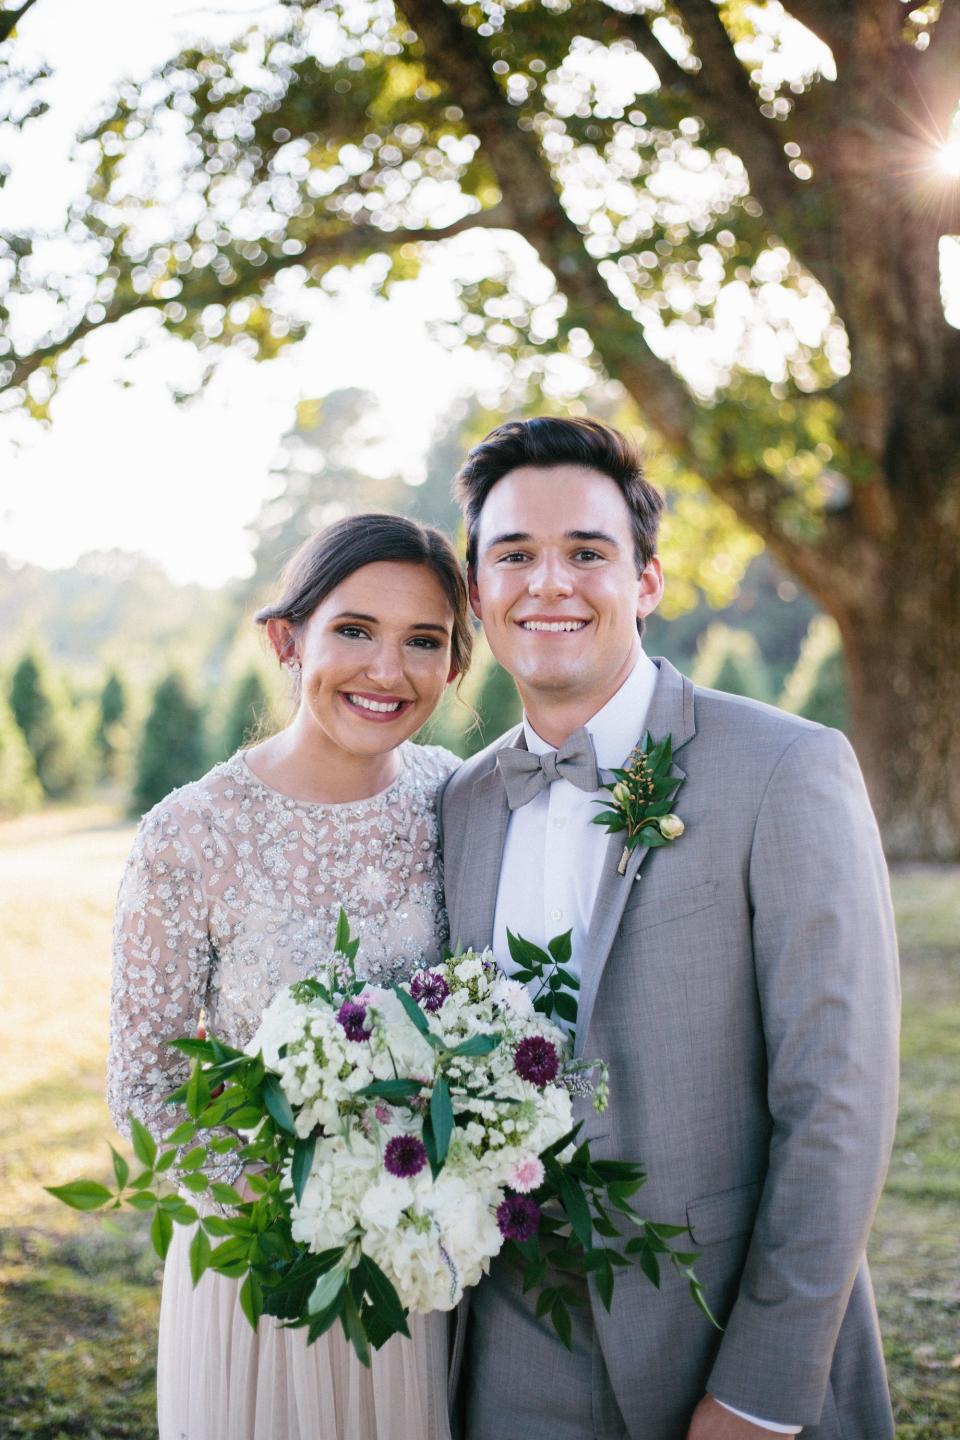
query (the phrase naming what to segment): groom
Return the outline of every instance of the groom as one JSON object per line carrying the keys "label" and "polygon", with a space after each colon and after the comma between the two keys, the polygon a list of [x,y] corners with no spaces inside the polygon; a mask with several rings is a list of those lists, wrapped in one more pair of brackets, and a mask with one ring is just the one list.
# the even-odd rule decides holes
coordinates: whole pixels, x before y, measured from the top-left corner
{"label": "groom", "polygon": [[[507,928],[540,944],[571,928],[580,983],[576,1052],[609,1062],[611,1100],[606,1114],[586,1119],[594,1155],[642,1161],[650,1179],[635,1201],[649,1218],[689,1224],[700,1279],[723,1333],[706,1323],[676,1273],[666,1267],[659,1294],[636,1270],[619,1272],[611,1314],[585,1286],[566,1351],[507,1262],[498,1260],[457,1319],[451,1384],[465,1440],[740,1440],[801,1431],[813,1440],[889,1440],[893,1425],[864,1247],[889,1157],[896,1107],[898,986],[895,942],[884,859],[856,761],[841,734],[748,700],[695,687],[666,661],[646,657],[641,624],[659,602],[664,581],[655,550],[661,503],[624,436],[596,421],[543,418],[499,426],[469,454],[456,483],[466,518],[471,599],[494,655],[517,681],[525,721],[454,773],[442,801],[450,934],[476,946],[489,943],[508,970]],[[660,849],[634,849],[621,875],[623,837],[591,824],[604,772],[621,765],[645,731],[672,738],[683,834]]]}

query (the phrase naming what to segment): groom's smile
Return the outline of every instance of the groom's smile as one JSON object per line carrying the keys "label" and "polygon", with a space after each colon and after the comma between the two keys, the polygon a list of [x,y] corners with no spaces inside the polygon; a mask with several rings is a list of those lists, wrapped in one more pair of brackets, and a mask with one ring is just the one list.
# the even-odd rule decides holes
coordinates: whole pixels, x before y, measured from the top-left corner
{"label": "groom's smile", "polygon": [[657,560],[637,574],[630,513],[617,483],[608,476],[585,466],[565,464],[547,468],[522,467],[509,472],[491,488],[480,512],[476,570],[471,575],[471,599],[496,659],[514,676],[530,721],[543,737],[557,744],[568,725],[572,730],[599,710],[621,685],[635,663],[639,642],[637,619],[655,609],[663,585]]}

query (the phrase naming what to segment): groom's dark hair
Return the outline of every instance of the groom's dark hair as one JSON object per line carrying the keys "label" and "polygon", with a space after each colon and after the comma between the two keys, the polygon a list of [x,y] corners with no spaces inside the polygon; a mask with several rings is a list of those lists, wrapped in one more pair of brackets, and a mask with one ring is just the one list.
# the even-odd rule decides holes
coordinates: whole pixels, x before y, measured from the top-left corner
{"label": "groom's dark hair", "polygon": [[476,568],[479,517],[488,493],[498,481],[515,469],[526,466],[547,468],[570,464],[586,466],[610,477],[618,485],[630,512],[637,572],[641,573],[655,553],[660,515],[664,507],[663,497],[645,478],[638,448],[619,431],[594,418],[539,417],[527,420],[506,422],[493,430],[470,451],[455,480],[453,493],[463,509],[467,535],[467,559],[469,567]]}

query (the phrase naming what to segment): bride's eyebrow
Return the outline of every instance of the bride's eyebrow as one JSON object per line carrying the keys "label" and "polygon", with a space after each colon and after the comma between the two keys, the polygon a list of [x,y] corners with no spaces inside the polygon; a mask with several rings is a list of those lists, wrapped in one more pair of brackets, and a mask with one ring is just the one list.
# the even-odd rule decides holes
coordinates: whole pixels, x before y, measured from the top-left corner
{"label": "bride's eyebrow", "polygon": [[[370,624],[377,625],[381,623],[377,617],[359,612],[341,612],[333,617],[333,621],[341,621],[348,620],[364,622]],[[450,634],[450,627],[445,625],[432,622],[416,622],[409,628],[417,630],[435,631],[446,636]]]}

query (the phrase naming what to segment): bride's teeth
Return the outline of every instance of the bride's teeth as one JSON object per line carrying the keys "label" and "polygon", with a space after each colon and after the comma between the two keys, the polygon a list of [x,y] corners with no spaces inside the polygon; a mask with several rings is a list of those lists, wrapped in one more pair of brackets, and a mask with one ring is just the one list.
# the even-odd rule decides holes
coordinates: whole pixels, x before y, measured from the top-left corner
{"label": "bride's teeth", "polygon": [[586,622],[581,621],[559,622],[529,622],[523,622],[523,627],[529,630],[555,632],[576,631],[584,627]]}
{"label": "bride's teeth", "polygon": [[370,700],[360,696],[351,694],[348,697],[353,704],[366,709],[380,713],[395,712],[400,708],[400,702],[378,702]]}

